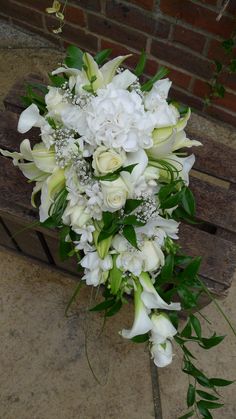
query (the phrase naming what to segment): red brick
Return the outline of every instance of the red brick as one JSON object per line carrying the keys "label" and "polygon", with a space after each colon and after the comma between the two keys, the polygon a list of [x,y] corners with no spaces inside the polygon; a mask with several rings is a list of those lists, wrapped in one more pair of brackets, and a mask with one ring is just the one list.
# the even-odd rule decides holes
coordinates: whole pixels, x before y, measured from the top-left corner
{"label": "red brick", "polygon": [[70,3],[74,4],[83,8],[88,9],[95,11],[100,11],[101,9],[101,7],[100,0],[70,0]]}
{"label": "red brick", "polygon": [[209,86],[206,81],[198,80],[198,79],[194,81],[193,91],[194,95],[198,96],[199,97],[204,98],[209,95],[211,90]]}
{"label": "red brick", "polygon": [[149,10],[153,10],[155,2],[155,0],[128,0],[131,2],[145,9]]}
{"label": "red brick", "polygon": [[232,14],[234,17],[236,14],[236,2],[233,0],[231,1],[230,1],[228,5],[226,10],[227,12]]}
{"label": "red brick", "polygon": [[[213,60],[217,60],[223,63],[228,63],[230,58],[230,57],[226,52],[224,48],[222,47],[221,42],[220,42],[216,40],[211,40],[211,41],[208,53],[208,57]],[[234,54],[236,54],[236,47],[234,50]]]}
{"label": "red brick", "polygon": [[169,34],[170,28],[170,24],[164,20],[155,18],[147,12],[145,12],[131,5],[128,5],[115,0],[110,0],[107,2],[106,13],[107,17],[119,22],[123,23],[125,25],[130,26],[139,30],[150,34],[154,36],[158,36],[163,38],[167,38]]}
{"label": "red brick", "polygon": [[173,41],[188,47],[198,52],[202,52],[204,46],[206,41],[206,37],[198,33],[188,29],[181,26],[175,26],[174,28],[173,37]]}
{"label": "red brick", "polygon": [[215,118],[222,120],[227,123],[232,125],[236,126],[236,113],[230,114],[232,113],[228,113],[226,110],[219,108],[218,108],[213,105],[208,107],[203,111],[206,113],[214,117]]}
{"label": "red brick", "polygon": [[85,19],[84,12],[82,9],[75,7],[71,6],[67,6],[66,10],[65,11],[65,20],[70,23],[80,26],[84,27],[85,25]]}
{"label": "red brick", "polygon": [[236,94],[230,93],[226,91],[225,94],[226,95],[222,98],[218,98],[214,99],[214,101],[215,105],[224,107],[225,108],[231,111],[236,112]]}
{"label": "red brick", "polygon": [[174,88],[172,88],[170,93],[170,97],[182,103],[192,107],[194,109],[203,110],[204,104],[203,100],[200,99],[200,98],[193,96],[190,92],[184,91]]}
{"label": "red brick", "polygon": [[125,55],[132,54],[132,56],[128,58],[124,61],[124,65],[126,65],[130,68],[134,68],[135,67],[137,63],[139,58],[138,54],[133,53],[132,51],[122,45],[118,44],[102,39],[101,40],[101,49],[112,49],[112,53],[111,53],[110,57],[115,57],[121,55]]}
{"label": "red brick", "polygon": [[215,21],[218,13],[213,11],[194,3],[189,0],[161,0],[161,8],[162,12],[181,20],[182,20],[194,26],[202,29],[208,32],[217,34],[225,38],[229,37],[235,26],[234,20],[226,16],[222,16],[220,22]]}
{"label": "red brick", "polygon": [[127,27],[120,27],[120,25],[106,19],[90,14],[86,17],[88,18],[88,27],[90,31],[96,33],[100,35],[116,41],[125,45],[125,46],[129,46],[139,51],[146,48],[146,41],[147,39],[145,35],[141,33],[131,29]]}
{"label": "red brick", "polygon": [[[60,35],[61,39],[78,46],[87,51],[94,52],[98,51],[97,50],[97,46],[98,42],[97,37],[84,31],[84,30],[66,23],[63,27],[63,31]],[[51,17],[46,17],[46,24],[49,31],[51,32],[52,29],[56,27],[57,23],[54,22],[57,20]]]}
{"label": "red brick", "polygon": [[61,39],[58,35],[54,35],[53,33],[50,34],[46,33],[44,29],[41,30],[38,28],[33,27],[25,22],[16,19],[12,19],[13,24],[20,27],[28,30],[32,32],[36,33],[42,37],[47,39],[51,42],[55,44],[60,47],[61,43]]}
{"label": "red brick", "polygon": [[53,0],[42,0],[38,1],[30,0],[15,0],[19,2],[22,6],[22,4],[36,10],[44,12],[46,8],[51,7],[52,1]]}
{"label": "red brick", "polygon": [[151,54],[158,59],[162,60],[175,66],[179,68],[182,68],[191,73],[207,79],[211,77],[212,74],[211,63],[203,58],[197,56],[188,51],[182,51],[181,49],[170,43],[164,43],[160,41],[154,40],[153,39],[151,49]]}
{"label": "red brick", "polygon": [[[178,70],[171,68],[168,64],[168,70],[169,68],[170,72],[168,76],[173,82],[176,85],[183,88],[188,88],[191,78],[191,76],[184,73]],[[146,67],[145,72],[148,76],[153,76],[161,65],[156,61],[152,60],[148,60]]]}
{"label": "red brick", "polygon": [[220,80],[224,85],[233,90],[236,91],[236,73],[231,73],[225,72],[225,74],[224,72],[220,78]]}
{"label": "red brick", "polygon": [[19,4],[17,4],[9,0],[1,0],[0,3],[0,13],[1,11],[5,14],[13,18],[19,19],[27,23],[29,23],[29,21],[32,26],[42,27],[43,25],[42,19],[42,15],[36,11],[32,13],[30,13],[29,9]]}

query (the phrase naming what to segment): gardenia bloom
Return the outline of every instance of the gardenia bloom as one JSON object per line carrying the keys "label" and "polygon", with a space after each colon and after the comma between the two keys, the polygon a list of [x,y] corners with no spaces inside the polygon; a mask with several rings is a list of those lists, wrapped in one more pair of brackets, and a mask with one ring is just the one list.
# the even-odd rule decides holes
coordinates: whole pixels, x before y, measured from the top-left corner
{"label": "gardenia bloom", "polygon": [[109,272],[112,268],[113,264],[111,255],[107,255],[104,259],[101,259],[96,251],[94,252],[88,252],[83,258],[80,262],[81,266],[85,269],[85,273],[82,279],[85,280],[87,285],[90,285],[97,286],[102,283],[104,283],[107,279],[109,275]]}

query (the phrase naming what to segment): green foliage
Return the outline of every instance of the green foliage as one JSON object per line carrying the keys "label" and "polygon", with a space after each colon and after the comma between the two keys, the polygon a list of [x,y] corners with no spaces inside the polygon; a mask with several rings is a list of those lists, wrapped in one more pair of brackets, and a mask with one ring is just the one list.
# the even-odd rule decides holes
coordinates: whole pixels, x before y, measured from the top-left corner
{"label": "green foliage", "polygon": [[35,104],[38,108],[41,114],[44,114],[46,110],[46,105],[44,97],[42,94],[45,95],[48,90],[46,87],[38,83],[31,83],[27,85],[26,90],[26,95],[22,97],[21,98],[23,105],[26,107],[30,106],[31,104]]}
{"label": "green foliage", "polygon": [[147,57],[145,51],[142,51],[141,55],[140,56],[139,60],[134,70],[134,74],[138,77],[140,77],[143,73],[146,65]]}
{"label": "green foliage", "polygon": [[112,51],[111,49],[106,49],[104,50],[103,50],[99,52],[94,56],[94,60],[96,61],[99,66],[103,64],[109,57]]}
{"label": "green foliage", "polygon": [[58,75],[53,75],[49,73],[48,75],[53,85],[54,86],[59,88],[67,82],[68,80],[64,74],[64,76]]}
{"label": "green foliage", "polygon": [[143,343],[149,340],[149,335],[147,332],[146,334],[140,335],[138,335],[132,338],[131,340],[136,343]]}
{"label": "green foliage", "polygon": [[83,52],[77,47],[73,45],[71,45],[67,48],[66,53],[66,57],[64,61],[67,67],[73,68],[77,69],[82,70],[83,64]]}
{"label": "green foliage", "polygon": [[155,82],[165,77],[166,77],[169,72],[169,70],[168,69],[164,67],[160,67],[160,68],[156,74],[149,80],[146,83],[141,86],[141,90],[143,91],[147,91],[147,92],[151,90]]}

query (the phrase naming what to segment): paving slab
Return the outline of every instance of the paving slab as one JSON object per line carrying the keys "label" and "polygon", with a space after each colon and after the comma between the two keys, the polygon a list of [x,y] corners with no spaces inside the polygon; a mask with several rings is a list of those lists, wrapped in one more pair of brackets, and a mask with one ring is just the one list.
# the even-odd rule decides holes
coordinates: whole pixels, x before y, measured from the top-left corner
{"label": "paving slab", "polygon": [[[5,251],[0,251],[0,309],[1,313],[0,320],[1,339],[0,362],[1,367],[0,382],[0,418],[5,419],[149,419],[155,418],[152,390],[149,355],[145,345],[132,344],[119,336],[118,331],[132,323],[133,307],[129,304],[116,316],[108,321],[102,331],[103,319],[101,315],[89,313],[87,308],[99,301],[95,294],[91,297],[91,288],[85,287],[81,289],[81,293],[68,317],[64,316],[65,307],[75,288],[75,281],[57,272]],[[89,367],[87,357],[97,378],[95,379]]]}

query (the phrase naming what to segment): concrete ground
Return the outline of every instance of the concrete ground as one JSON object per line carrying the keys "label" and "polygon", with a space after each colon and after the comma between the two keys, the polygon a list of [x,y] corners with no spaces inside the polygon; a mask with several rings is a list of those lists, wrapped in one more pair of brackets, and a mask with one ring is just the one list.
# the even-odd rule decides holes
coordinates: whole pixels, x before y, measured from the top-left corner
{"label": "concrete ground", "polygon": [[[65,305],[73,292],[75,283],[73,279],[34,262],[1,249],[0,254],[0,327],[1,339],[0,362],[1,367],[0,382],[0,419],[137,419],[162,418],[157,413],[159,404],[155,373],[152,368],[152,383],[149,361],[149,355],[144,345],[134,345],[119,338],[118,331],[132,321],[132,307],[127,307],[112,320],[108,321],[101,335],[102,317],[86,312],[91,300],[90,289],[84,288],[69,317],[64,316]],[[63,53],[45,40],[21,30],[14,30],[4,23],[0,27],[0,102],[16,78],[30,72],[45,72],[51,70],[61,61]],[[224,343],[209,352],[195,350],[202,368],[212,376],[218,376],[230,379],[236,378],[236,362],[235,357],[236,339],[212,303],[202,311],[212,322],[212,329],[217,325],[217,334],[228,334]],[[177,353],[170,367],[158,370],[163,419],[175,419],[185,411],[185,397],[188,381],[186,377],[181,371],[181,356]],[[188,130],[200,131],[204,128],[218,139],[236,147],[236,131],[224,125],[214,124],[205,118],[193,115]],[[235,385],[222,390],[225,402],[224,408],[214,412],[214,418],[234,419],[236,415]],[[236,326],[236,284],[234,283],[227,298],[222,303],[222,307]],[[87,357],[90,362],[93,370],[100,383],[96,381],[89,367]],[[210,333],[209,325],[205,325],[206,333]]]}

